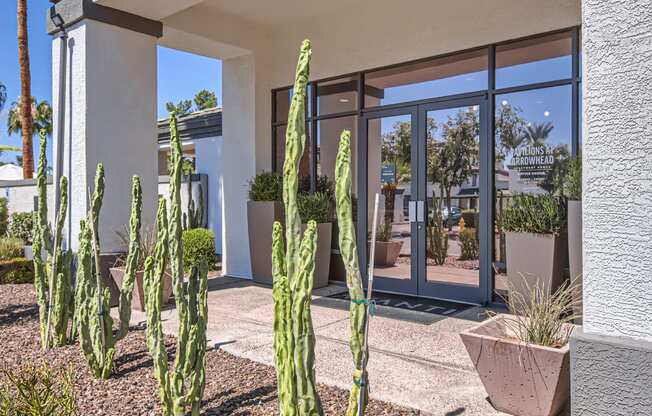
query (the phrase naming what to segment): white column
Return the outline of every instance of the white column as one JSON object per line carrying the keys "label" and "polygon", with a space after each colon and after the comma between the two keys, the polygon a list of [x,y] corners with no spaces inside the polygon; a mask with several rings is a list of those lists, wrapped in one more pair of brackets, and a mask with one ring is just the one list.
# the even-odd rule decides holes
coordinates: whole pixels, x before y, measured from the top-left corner
{"label": "white column", "polygon": [[[86,19],[68,28],[69,36],[66,117],[63,174],[69,177],[71,245],[74,250],[78,247],[79,220],[85,218],[88,205],[88,191],[92,190],[96,163],[104,163],[106,174],[106,189],[100,219],[100,232],[102,251],[109,252],[123,249],[115,232],[123,230],[129,219],[132,175],[140,175],[143,192],[142,216],[144,224],[154,224],[157,198],[156,87],[157,72],[156,37],[99,22]],[[59,78],[59,38],[53,41],[54,119],[56,123],[59,108],[57,83]]]}
{"label": "white column", "polygon": [[255,136],[256,110],[255,90],[256,86],[254,55],[246,55],[223,61],[223,99],[224,103],[223,118],[223,166],[222,195],[223,199],[222,242],[223,273],[229,276],[250,278],[251,276],[246,207],[248,182],[256,172],[256,140]]}

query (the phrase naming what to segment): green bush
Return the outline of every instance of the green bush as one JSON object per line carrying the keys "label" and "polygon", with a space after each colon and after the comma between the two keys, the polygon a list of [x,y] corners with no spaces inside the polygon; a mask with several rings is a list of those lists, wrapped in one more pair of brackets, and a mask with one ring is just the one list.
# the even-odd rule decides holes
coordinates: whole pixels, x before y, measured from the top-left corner
{"label": "green bush", "polygon": [[33,261],[20,257],[9,260],[0,260],[0,284],[14,284],[33,283],[34,281]]}
{"label": "green bush", "polygon": [[297,204],[300,218],[305,225],[309,220],[313,220],[318,223],[326,223],[332,221],[331,200],[327,194],[319,192],[314,193],[316,194],[298,194],[297,199]]}
{"label": "green bush", "polygon": [[461,253],[460,260],[475,260],[479,258],[479,243],[477,233],[475,228],[469,228],[465,227],[459,234],[459,241],[461,248]]}
{"label": "green bush", "polygon": [[213,269],[216,262],[216,253],[214,237],[214,233],[210,230],[202,228],[198,228],[184,231],[182,236],[183,244],[183,258],[185,267],[189,270],[193,265],[197,265],[202,258],[207,262],[210,268]]}
{"label": "green bush", "polygon": [[564,182],[564,192],[569,200],[580,201],[582,198],[582,163],[580,157],[574,157],[569,161],[568,168]]}
{"label": "green bush", "polygon": [[566,208],[561,198],[545,194],[538,195],[528,194],[518,194],[513,197],[508,206],[504,210],[501,220],[504,231],[545,234],[559,234],[566,225]]}
{"label": "green bush", "polygon": [[464,221],[465,227],[476,228],[479,221],[479,212],[473,209],[467,209],[462,211],[462,218]]}
{"label": "green bush", "polygon": [[[329,177],[325,175],[320,175],[322,176],[317,176],[315,187],[315,193],[323,193],[327,195],[329,199],[334,200],[334,184]],[[311,189],[310,188],[311,176],[302,176],[300,179],[298,193],[310,193]]]}
{"label": "green bush", "polygon": [[249,200],[254,201],[282,201],[283,190],[282,189],[282,176],[276,173],[270,172],[263,172],[256,175],[249,183]]}
{"label": "green bush", "polygon": [[8,225],[8,205],[7,207],[8,202],[6,198],[2,197],[4,198],[0,198],[0,236],[4,236],[6,234]]}
{"label": "green bush", "polygon": [[23,240],[17,238],[11,237],[0,238],[0,260],[8,260],[19,257],[22,257],[24,254],[23,246],[24,246]]}
{"label": "green bush", "polygon": [[11,215],[7,231],[7,236],[21,239],[26,245],[32,245],[33,216],[33,212],[22,212],[20,213],[14,213]]}
{"label": "green bush", "polygon": [[44,363],[39,366],[28,363],[18,370],[6,369],[0,370],[0,415],[47,415],[68,416],[77,415],[76,400],[74,394],[74,373],[72,369],[55,369]]}

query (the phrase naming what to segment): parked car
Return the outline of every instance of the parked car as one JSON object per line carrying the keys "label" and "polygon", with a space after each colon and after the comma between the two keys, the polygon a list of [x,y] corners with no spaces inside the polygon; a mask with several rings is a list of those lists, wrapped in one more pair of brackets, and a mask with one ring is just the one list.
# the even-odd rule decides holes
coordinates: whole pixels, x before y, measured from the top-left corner
{"label": "parked car", "polygon": [[448,226],[457,225],[462,217],[462,210],[458,207],[453,206],[451,209],[450,216],[448,211],[448,207],[442,207],[442,221],[444,225]]}

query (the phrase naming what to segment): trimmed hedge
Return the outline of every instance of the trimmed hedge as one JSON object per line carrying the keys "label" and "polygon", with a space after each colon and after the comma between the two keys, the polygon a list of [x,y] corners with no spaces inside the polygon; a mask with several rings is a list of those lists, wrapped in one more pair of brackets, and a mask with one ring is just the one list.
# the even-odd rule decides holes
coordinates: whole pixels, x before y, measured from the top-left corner
{"label": "trimmed hedge", "polygon": [[34,281],[33,261],[20,257],[22,258],[16,258],[9,260],[0,260],[0,284],[12,284],[33,283]]}
{"label": "trimmed hedge", "polygon": [[183,244],[183,254],[184,266],[188,271],[194,265],[196,265],[202,258],[206,260],[211,270],[214,269],[216,261],[216,253],[214,237],[214,234],[211,230],[200,228],[184,231],[182,236]]}
{"label": "trimmed hedge", "polygon": [[474,228],[478,228],[477,227],[479,216],[479,212],[473,209],[466,209],[462,211],[462,219],[464,219],[464,223],[466,227]]}

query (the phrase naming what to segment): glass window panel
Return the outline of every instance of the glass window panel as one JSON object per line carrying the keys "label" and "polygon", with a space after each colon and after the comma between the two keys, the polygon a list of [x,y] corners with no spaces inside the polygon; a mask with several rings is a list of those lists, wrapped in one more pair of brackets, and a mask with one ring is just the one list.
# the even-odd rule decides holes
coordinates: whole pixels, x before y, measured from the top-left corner
{"label": "glass window panel", "polygon": [[273,121],[278,123],[287,121],[291,97],[292,97],[292,89],[285,89],[274,92],[275,108],[274,120]]}
{"label": "glass window panel", "polygon": [[[572,133],[572,86],[561,86],[496,96],[495,133],[495,232],[494,253],[495,287],[500,296],[506,296],[509,261],[507,255],[509,249],[505,232],[501,227],[501,214],[510,203],[511,198],[515,195],[521,193],[543,194],[549,192],[558,195],[561,191],[561,173],[571,153]],[[540,253],[531,253],[534,257]]]}
{"label": "glass window panel", "polygon": [[572,74],[572,32],[568,31],[557,34],[534,38],[496,46],[496,87],[501,88],[571,78]]}
{"label": "glass window panel", "polygon": [[358,82],[357,77],[347,77],[325,82],[317,83],[317,114],[320,115],[337,113],[357,110],[358,92]]}
{"label": "glass window panel", "polygon": [[[278,126],[274,128],[274,137],[276,148],[275,156],[276,166],[275,171],[282,174],[285,155],[285,139],[287,126]],[[310,176],[310,150],[312,143],[310,139],[310,124],[306,122],[306,140],[304,152],[300,163],[299,172],[301,177]]]}
{"label": "glass window panel", "polygon": [[396,67],[370,72],[365,75],[365,107],[371,107],[411,101],[416,100],[483,90],[487,88],[488,54],[486,49],[482,49]]}

